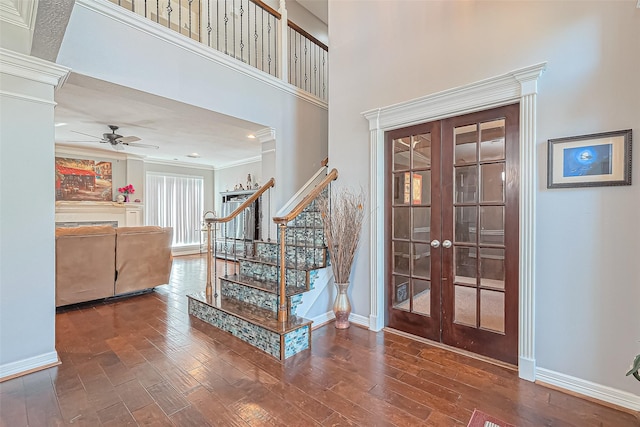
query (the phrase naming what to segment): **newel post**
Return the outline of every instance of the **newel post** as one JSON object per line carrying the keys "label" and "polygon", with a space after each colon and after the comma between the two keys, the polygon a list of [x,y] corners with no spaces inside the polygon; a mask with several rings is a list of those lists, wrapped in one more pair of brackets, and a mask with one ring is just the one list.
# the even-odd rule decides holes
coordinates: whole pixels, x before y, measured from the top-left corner
{"label": "newel post", "polygon": [[280,60],[279,67],[279,78],[288,83],[289,82],[288,73],[288,63],[289,59],[288,52],[288,41],[287,37],[288,33],[288,17],[285,0],[280,0],[278,12],[282,15],[279,24],[278,33],[280,42],[278,47]]}
{"label": "newel post", "polygon": [[279,228],[280,235],[279,238],[280,259],[279,290],[279,300],[278,321],[283,323],[287,322],[288,317],[286,299],[286,223],[280,223]]}

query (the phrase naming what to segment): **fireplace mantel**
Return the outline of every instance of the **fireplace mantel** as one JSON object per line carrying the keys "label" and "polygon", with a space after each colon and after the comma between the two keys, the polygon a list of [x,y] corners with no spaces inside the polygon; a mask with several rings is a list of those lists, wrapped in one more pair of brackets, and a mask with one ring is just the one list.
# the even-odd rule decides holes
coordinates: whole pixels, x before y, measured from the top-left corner
{"label": "fireplace mantel", "polygon": [[138,203],[95,202],[85,201],[56,201],[55,220],[56,223],[67,222],[87,222],[108,221],[117,222],[119,227],[126,226],[139,226],[143,225],[143,205]]}

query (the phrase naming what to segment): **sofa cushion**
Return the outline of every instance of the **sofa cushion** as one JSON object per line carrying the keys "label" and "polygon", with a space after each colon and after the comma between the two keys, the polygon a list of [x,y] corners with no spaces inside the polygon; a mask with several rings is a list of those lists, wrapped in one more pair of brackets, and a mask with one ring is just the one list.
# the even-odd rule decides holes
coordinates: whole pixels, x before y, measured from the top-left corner
{"label": "sofa cushion", "polygon": [[165,228],[152,226],[144,227],[124,227],[116,229],[116,269],[117,273],[115,285],[115,293],[119,294],[137,291],[168,283],[171,271],[172,261],[171,249],[173,229],[169,227]]}
{"label": "sofa cushion", "polygon": [[92,226],[88,227],[66,228],[56,228],[56,245],[55,249],[56,257],[55,263],[56,269],[56,306],[60,306],[99,299],[113,296],[114,290],[115,262],[115,242],[116,238],[115,229],[109,226]]}

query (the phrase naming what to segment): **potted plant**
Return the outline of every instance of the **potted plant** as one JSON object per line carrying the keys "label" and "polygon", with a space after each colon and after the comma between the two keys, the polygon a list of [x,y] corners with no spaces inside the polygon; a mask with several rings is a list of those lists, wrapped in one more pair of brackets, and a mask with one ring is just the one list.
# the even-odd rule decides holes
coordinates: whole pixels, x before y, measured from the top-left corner
{"label": "potted plant", "polygon": [[626,374],[626,376],[633,375],[639,382],[640,380],[640,372],[639,374],[640,368],[640,354],[637,354],[631,366],[631,368]]}
{"label": "potted plant", "polygon": [[318,202],[323,221],[323,226],[337,293],[333,308],[335,316],[335,327],[339,329],[345,329],[349,327],[349,318],[351,307],[347,292],[349,286],[351,269],[360,238],[361,227],[364,219],[364,195],[362,191],[356,194],[347,189],[343,189],[332,193],[327,197],[321,197]]}

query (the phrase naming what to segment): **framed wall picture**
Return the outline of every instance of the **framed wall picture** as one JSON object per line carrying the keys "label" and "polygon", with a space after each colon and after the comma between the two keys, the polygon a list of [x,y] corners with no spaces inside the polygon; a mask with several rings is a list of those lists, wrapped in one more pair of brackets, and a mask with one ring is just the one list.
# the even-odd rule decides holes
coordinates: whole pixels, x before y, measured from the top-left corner
{"label": "framed wall picture", "polygon": [[547,188],[556,188],[631,185],[631,171],[632,129],[548,140],[548,177]]}
{"label": "framed wall picture", "polygon": [[56,201],[112,201],[112,162],[107,162],[90,160],[56,157],[55,162],[55,197]]}

